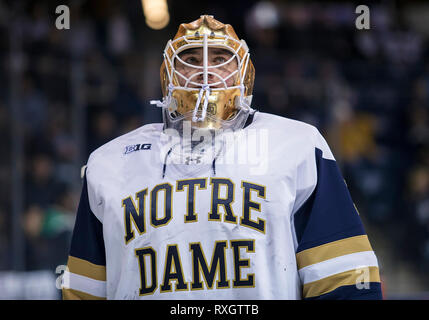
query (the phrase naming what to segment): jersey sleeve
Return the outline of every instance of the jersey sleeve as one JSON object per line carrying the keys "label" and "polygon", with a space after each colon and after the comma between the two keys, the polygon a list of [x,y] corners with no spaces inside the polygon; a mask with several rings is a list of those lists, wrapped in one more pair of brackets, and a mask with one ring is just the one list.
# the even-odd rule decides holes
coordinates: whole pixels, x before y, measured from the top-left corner
{"label": "jersey sleeve", "polygon": [[313,153],[298,166],[297,181],[297,193],[299,205],[294,212],[293,218],[296,240],[296,257],[299,275],[302,285],[302,299],[382,299],[378,262],[364,229],[362,222],[335,160],[326,142],[316,129]]}
{"label": "jersey sleeve", "polygon": [[87,180],[87,172],[85,171],[82,190],[74,227],[66,270],[63,276],[62,292],[64,300],[87,299],[106,299],[106,268],[105,249],[103,237],[103,229],[101,221],[96,217],[91,209],[90,201],[89,197],[93,194],[91,187]]}

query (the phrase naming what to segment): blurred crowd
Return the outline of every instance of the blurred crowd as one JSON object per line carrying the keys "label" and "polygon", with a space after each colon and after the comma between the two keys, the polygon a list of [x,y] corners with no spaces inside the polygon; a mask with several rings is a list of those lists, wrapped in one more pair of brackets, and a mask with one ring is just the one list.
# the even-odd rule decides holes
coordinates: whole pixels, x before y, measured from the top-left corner
{"label": "blurred crowd", "polygon": [[[71,30],[55,29],[55,6],[52,2],[22,1],[17,24],[5,23],[0,24],[0,62],[0,131],[2,135],[0,166],[0,182],[3,187],[0,196],[0,270],[12,269],[11,199],[12,163],[9,154],[15,140],[11,133],[10,90],[10,77],[12,73],[11,28],[18,28],[21,34],[22,66],[18,98],[25,151],[22,226],[25,243],[25,270],[52,269],[66,262],[69,243],[80,193],[79,170],[93,150],[113,138],[148,123],[161,121],[161,111],[150,105],[149,99],[160,99],[159,69],[165,44],[174,34],[179,23],[192,21],[204,13],[212,14],[221,21],[232,23],[239,36],[248,42],[256,71],[253,105],[255,109],[307,122],[316,125],[329,142],[364,222],[382,230],[398,257],[410,261],[423,272],[429,265],[429,88],[428,33],[421,19],[412,19],[414,11],[387,3],[371,7],[371,30],[356,30],[355,4],[339,3],[328,4],[273,1],[237,1],[227,7],[222,1],[205,6],[204,11],[186,7],[186,1],[169,1],[171,20],[166,30],[152,31],[146,26],[139,1],[71,1]],[[14,1],[4,1],[0,6],[0,20],[4,21],[14,11]]]}

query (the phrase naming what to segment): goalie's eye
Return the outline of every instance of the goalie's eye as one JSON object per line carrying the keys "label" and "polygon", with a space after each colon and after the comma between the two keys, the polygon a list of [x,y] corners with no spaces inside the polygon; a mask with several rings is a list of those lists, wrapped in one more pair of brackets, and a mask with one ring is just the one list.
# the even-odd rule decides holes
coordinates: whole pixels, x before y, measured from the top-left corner
{"label": "goalie's eye", "polygon": [[190,57],[185,57],[184,61],[189,64],[194,65],[199,65],[201,63],[200,59],[196,58],[198,57],[192,56],[188,56]]}
{"label": "goalie's eye", "polygon": [[216,65],[221,64],[227,61],[228,60],[224,57],[222,56],[218,56],[214,58],[214,64]]}

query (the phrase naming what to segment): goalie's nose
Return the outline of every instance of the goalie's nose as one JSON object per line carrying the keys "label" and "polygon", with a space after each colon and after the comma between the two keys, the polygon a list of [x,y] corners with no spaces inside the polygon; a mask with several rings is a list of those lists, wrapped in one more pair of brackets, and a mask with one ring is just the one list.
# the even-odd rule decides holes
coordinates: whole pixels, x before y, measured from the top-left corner
{"label": "goalie's nose", "polygon": [[[216,76],[211,73],[208,73],[207,76],[207,80],[208,84],[210,84],[215,83],[219,81]],[[203,74],[199,74],[201,75],[198,75],[198,80],[197,78],[198,83],[204,84],[204,78]]]}

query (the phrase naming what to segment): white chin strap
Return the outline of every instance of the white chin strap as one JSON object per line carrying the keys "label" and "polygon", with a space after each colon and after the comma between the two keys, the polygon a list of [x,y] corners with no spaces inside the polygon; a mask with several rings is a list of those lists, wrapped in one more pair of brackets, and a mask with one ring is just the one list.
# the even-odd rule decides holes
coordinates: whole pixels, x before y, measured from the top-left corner
{"label": "white chin strap", "polygon": [[172,84],[170,83],[168,86],[168,93],[166,99],[164,98],[161,100],[150,100],[150,104],[155,105],[156,105],[156,107],[164,108],[168,107],[171,102],[171,100],[172,92],[174,88]]}
{"label": "white chin strap", "polygon": [[[197,122],[204,121],[204,120],[206,116],[207,109],[209,97],[211,89],[208,85],[204,84],[202,88],[199,92],[198,97],[195,108],[194,107],[192,122]],[[203,95],[205,95],[201,116],[197,115],[199,105],[200,105]]]}

